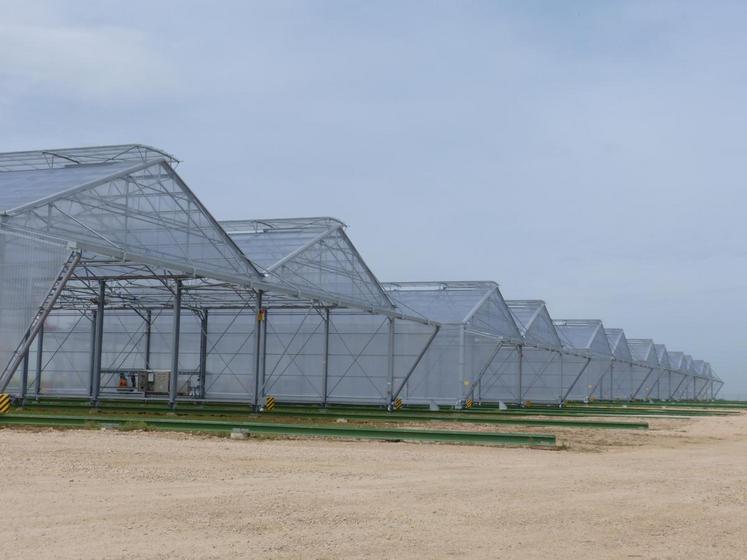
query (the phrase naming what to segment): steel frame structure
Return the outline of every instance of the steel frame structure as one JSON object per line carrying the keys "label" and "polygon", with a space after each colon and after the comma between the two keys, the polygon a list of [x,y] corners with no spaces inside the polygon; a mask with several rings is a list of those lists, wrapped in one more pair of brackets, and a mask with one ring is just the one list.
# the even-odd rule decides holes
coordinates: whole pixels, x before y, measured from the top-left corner
{"label": "steel frame structure", "polygon": [[[134,387],[134,376],[168,377],[168,385],[153,393],[173,406],[180,400],[237,400],[261,409],[266,395],[297,402],[332,403],[375,403],[391,407],[394,402],[465,404],[468,400],[562,402],[569,399],[624,398],[615,387],[619,378],[632,386],[625,398],[714,399],[724,384],[708,364],[678,353],[658,354],[653,384],[632,388],[634,368],[655,367],[609,345],[601,322],[552,321],[543,302],[527,300],[505,303],[495,282],[380,283],[348,237],[345,224],[331,217],[217,221],[177,173],[178,159],[163,150],[139,144],[0,153],[0,391],[9,388],[23,399],[50,393],[88,396],[93,403],[107,397],[142,396]],[[593,323],[593,336],[587,341],[573,340],[567,330]],[[129,392],[120,391],[123,376]]]}

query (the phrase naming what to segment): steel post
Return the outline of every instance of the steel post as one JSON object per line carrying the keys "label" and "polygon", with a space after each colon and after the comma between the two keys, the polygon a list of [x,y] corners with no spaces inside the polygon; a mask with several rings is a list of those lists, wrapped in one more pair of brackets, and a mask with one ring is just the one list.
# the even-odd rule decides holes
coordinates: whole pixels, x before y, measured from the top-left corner
{"label": "steel post", "polygon": [[326,407],[327,403],[328,391],[329,361],[330,335],[330,309],[325,307],[324,322],[324,346],[322,380],[322,406]]}
{"label": "steel post", "polygon": [[387,375],[386,402],[387,406],[391,409],[393,402],[394,387],[395,353],[395,321],[391,316],[388,320],[388,352]]}
{"label": "steel post", "polygon": [[176,406],[179,379],[179,352],[180,338],[181,316],[182,285],[181,280],[176,280],[173,308],[174,315],[172,333],[173,331],[172,345],[171,368],[171,374],[169,380],[169,406],[173,408]]}
{"label": "steel post", "polygon": [[206,380],[207,358],[208,328],[208,309],[204,309],[201,316],[200,335],[200,345],[199,368],[198,394],[199,398],[204,399],[206,391]]}
{"label": "steel post", "polygon": [[145,340],[144,363],[144,370],[150,370],[151,354],[152,325],[152,313],[150,309],[146,310],[145,327]]}
{"label": "steel post", "polygon": [[262,347],[261,332],[263,293],[261,290],[256,292],[256,306],[255,329],[255,369],[254,374],[255,378],[253,404],[255,410],[259,410],[260,404],[260,399],[261,351]]}
{"label": "steel post", "polygon": [[91,382],[92,389],[90,397],[92,402],[97,403],[100,394],[101,382],[101,372],[103,345],[105,295],[106,281],[100,281],[99,286],[99,292],[97,300],[96,321],[96,337],[92,383]]}

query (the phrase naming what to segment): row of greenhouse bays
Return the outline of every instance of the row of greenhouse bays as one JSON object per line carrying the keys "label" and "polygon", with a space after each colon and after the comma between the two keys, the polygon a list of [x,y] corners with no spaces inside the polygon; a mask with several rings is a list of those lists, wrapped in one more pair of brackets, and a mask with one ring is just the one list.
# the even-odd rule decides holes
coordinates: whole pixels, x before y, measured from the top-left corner
{"label": "row of greenhouse bays", "polygon": [[[625,364],[598,355],[589,360],[581,354],[512,345],[497,346],[495,338],[470,332],[466,334],[459,325],[443,325],[429,350],[417,361],[433,332],[433,326],[404,320],[395,320],[393,364],[393,391],[407,404],[461,405],[468,397],[480,402],[537,402],[554,403],[595,399],[674,399],[711,398],[711,390],[703,385],[707,381],[674,371],[652,371],[643,365]],[[329,340],[325,338],[324,319],[318,312],[269,312],[261,373],[260,398],[270,395],[286,402],[387,404],[392,395],[389,389],[389,319],[366,313],[337,310],[330,314]],[[256,370],[256,314],[251,309],[241,312],[212,310],[207,335],[207,355],[203,389],[200,372],[200,320],[197,315],[182,312],[179,359],[179,398],[201,397],[217,400],[254,401]],[[139,314],[127,311],[109,311],[105,314],[101,386],[102,395],[124,396],[118,384],[123,371],[171,370],[173,312],[164,309],[152,317],[150,346],[146,342],[146,323]],[[47,319],[44,331],[39,387],[44,395],[86,395],[90,389],[92,326],[90,316],[74,312],[55,312]],[[28,358],[28,388],[37,384],[37,345],[33,345]]]}

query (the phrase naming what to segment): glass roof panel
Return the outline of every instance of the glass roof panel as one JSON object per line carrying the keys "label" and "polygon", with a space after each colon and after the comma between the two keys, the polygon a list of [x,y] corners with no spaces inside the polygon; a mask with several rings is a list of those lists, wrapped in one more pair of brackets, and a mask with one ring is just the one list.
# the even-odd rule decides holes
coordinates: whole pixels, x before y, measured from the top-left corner
{"label": "glass roof panel", "polygon": [[114,163],[45,169],[0,172],[0,211],[8,211],[58,193],[95,181],[103,179],[132,167],[133,162]]}

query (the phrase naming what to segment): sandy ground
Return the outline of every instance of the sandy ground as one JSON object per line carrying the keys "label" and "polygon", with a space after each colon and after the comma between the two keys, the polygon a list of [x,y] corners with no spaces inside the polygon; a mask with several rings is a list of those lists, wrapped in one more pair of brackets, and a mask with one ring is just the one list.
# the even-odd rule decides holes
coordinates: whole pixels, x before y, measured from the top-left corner
{"label": "sandy ground", "polygon": [[654,559],[747,559],[747,415],[689,420],[652,420],[650,432],[540,429],[557,435],[567,448],[559,451],[430,444],[254,439],[242,441],[188,435],[132,432],[0,430],[0,467],[3,474],[0,537],[6,557],[43,559],[288,558],[507,558]]}

